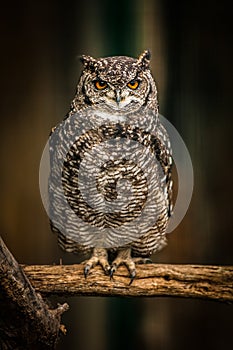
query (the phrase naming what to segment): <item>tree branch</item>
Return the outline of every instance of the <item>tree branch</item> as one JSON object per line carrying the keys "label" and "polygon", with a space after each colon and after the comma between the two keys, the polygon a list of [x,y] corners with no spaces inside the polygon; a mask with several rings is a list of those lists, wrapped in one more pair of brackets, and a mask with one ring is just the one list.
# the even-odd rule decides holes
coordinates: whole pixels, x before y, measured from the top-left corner
{"label": "tree branch", "polygon": [[68,309],[68,305],[64,304],[52,311],[44,301],[39,293],[45,296],[56,294],[66,296],[77,295],[150,297],[161,296],[196,298],[226,302],[233,302],[233,266],[172,265],[162,264],[137,265],[137,277],[130,286],[128,272],[125,267],[118,268],[113,280],[104,274],[103,270],[98,266],[92,270],[86,279],[84,277],[82,264],[78,265],[38,266],[31,266],[19,265],[0,238],[0,329],[1,349],[21,349],[55,349],[59,333],[65,328],[60,325],[61,314]]}
{"label": "tree branch", "polygon": [[0,237],[0,326],[0,348],[4,350],[7,349],[55,349],[59,334],[65,331],[64,326],[60,325],[61,314],[68,309],[68,304],[60,305],[57,309],[51,310],[43,300],[40,294],[36,293],[22,269],[9,251]]}
{"label": "tree branch", "polygon": [[115,296],[135,296],[148,297],[163,296],[193,298],[198,298],[228,302],[233,302],[233,266],[212,266],[190,265],[173,265],[159,264],[137,265],[137,277],[130,286],[129,281],[128,273],[125,267],[119,268],[114,276],[114,281],[105,275],[102,269],[98,266],[92,270],[85,280],[83,273],[83,264],[80,265],[37,266],[24,266],[24,270],[35,289],[45,295],[57,294],[67,296],[76,295]]}

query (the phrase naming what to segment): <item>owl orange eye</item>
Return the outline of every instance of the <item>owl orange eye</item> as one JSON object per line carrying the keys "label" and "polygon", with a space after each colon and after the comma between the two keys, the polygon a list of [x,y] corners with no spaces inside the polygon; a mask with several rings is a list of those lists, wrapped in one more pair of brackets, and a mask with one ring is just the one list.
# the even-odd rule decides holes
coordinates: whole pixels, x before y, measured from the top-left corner
{"label": "owl orange eye", "polygon": [[130,81],[127,85],[129,88],[134,90],[137,89],[138,85],[139,87],[139,81],[137,80],[134,80]]}
{"label": "owl orange eye", "polygon": [[106,88],[107,87],[107,83],[101,80],[96,80],[94,83],[95,87],[99,90],[102,90]]}

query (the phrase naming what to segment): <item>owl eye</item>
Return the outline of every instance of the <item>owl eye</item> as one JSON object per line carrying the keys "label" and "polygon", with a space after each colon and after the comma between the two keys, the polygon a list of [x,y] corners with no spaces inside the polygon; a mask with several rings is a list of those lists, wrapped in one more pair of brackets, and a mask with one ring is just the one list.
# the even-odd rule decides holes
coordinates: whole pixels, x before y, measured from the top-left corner
{"label": "owl eye", "polygon": [[133,80],[131,81],[126,85],[129,87],[129,88],[134,90],[138,88],[139,84],[139,81],[137,80]]}
{"label": "owl eye", "polygon": [[94,83],[95,87],[99,90],[102,90],[106,88],[107,87],[107,83],[105,81],[99,80],[98,80],[94,81]]}

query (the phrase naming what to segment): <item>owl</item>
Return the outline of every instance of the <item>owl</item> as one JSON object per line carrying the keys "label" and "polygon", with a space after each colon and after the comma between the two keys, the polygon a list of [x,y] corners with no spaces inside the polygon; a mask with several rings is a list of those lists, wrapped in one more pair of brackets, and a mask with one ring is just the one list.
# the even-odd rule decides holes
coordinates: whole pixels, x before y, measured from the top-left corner
{"label": "owl", "polygon": [[64,120],[53,129],[50,138],[50,162],[51,170],[49,184],[50,221],[52,230],[58,234],[58,244],[67,252],[82,252],[90,255],[88,260],[84,262],[84,275],[87,276],[92,268],[99,264],[111,279],[120,265],[125,265],[129,272],[131,282],[136,277],[136,264],[149,262],[151,254],[161,250],[167,244],[166,231],[172,211],[172,178],[171,174],[172,162],[171,147],[168,135],[159,118],[157,92],[157,88],[150,69],[150,54],[147,49],[137,59],[125,56],[108,57],[97,59],[85,55],[81,57],[83,68],[70,109]]}

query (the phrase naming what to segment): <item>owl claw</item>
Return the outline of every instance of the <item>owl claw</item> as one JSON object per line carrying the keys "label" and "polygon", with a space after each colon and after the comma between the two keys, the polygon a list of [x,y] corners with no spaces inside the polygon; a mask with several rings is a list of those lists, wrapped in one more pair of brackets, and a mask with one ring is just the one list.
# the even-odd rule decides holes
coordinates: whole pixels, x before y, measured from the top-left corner
{"label": "owl claw", "polygon": [[104,267],[104,270],[106,274],[106,275],[110,275],[111,273],[111,268],[109,264],[105,269]]}
{"label": "owl claw", "polygon": [[131,250],[128,248],[127,248],[119,251],[117,256],[115,260],[112,263],[111,269],[110,272],[110,277],[111,281],[113,279],[113,275],[116,271],[120,265],[125,265],[129,272],[130,280],[130,284],[132,283],[136,275],[136,271],[134,259],[131,256]]}
{"label": "owl claw", "polygon": [[113,280],[113,276],[116,271],[116,266],[111,266],[109,273],[110,279],[111,280]]}
{"label": "owl claw", "polygon": [[130,273],[130,281],[129,285],[131,285],[136,276],[136,270],[132,270]]}
{"label": "owl claw", "polygon": [[98,261],[98,263],[94,264],[86,264],[84,268],[84,276],[86,279],[91,269],[97,265],[100,265],[103,269],[106,275],[110,275],[110,273],[111,269],[109,265],[105,264],[102,264],[102,263]]}
{"label": "owl claw", "polygon": [[115,271],[114,271],[113,267],[111,267],[109,275],[111,280],[111,278],[112,278]]}
{"label": "owl claw", "polygon": [[144,263],[147,264],[151,264],[152,262],[152,260],[148,258],[146,258]]}
{"label": "owl claw", "polygon": [[125,265],[127,268],[129,272],[130,281],[129,285],[131,285],[136,275],[136,271],[135,266],[132,260],[128,260],[129,259],[125,260],[118,260],[117,262],[113,263],[112,267],[111,267],[109,275],[110,275],[110,280],[113,280],[113,276],[117,269],[120,265]]}
{"label": "owl claw", "polygon": [[148,258],[145,258],[139,257],[137,258],[133,258],[134,263],[137,264],[148,264],[152,263],[152,260]]}
{"label": "owl claw", "polygon": [[116,271],[120,265],[125,265],[129,272],[130,281],[129,285],[131,285],[134,280],[136,276],[136,264],[145,264],[153,262],[148,258],[140,257],[131,257],[131,252],[130,248],[126,248],[119,251],[117,256],[115,260],[112,263],[109,275],[110,275],[110,280],[113,280],[113,276]]}
{"label": "owl claw", "polygon": [[88,275],[91,268],[90,265],[86,265],[84,268],[84,276],[86,279]]}
{"label": "owl claw", "polygon": [[100,265],[103,269],[106,274],[109,275],[110,273],[111,268],[108,262],[107,257],[107,251],[103,248],[96,248],[93,250],[93,254],[91,257],[86,263],[84,269],[84,277],[86,278],[88,275],[91,269],[97,265]]}
{"label": "owl claw", "polygon": [[120,250],[115,260],[113,261],[111,266],[109,265],[107,253],[106,249],[102,248],[94,248],[93,253],[90,259],[85,262],[84,272],[84,276],[86,279],[91,269],[97,265],[100,265],[104,271],[106,275],[110,275],[110,280],[112,280],[115,273],[120,265],[125,265],[129,272],[130,281],[129,284],[130,286],[134,280],[136,276],[136,264],[142,264],[151,263],[150,259],[141,257],[133,258],[131,256],[131,251],[129,248]]}

